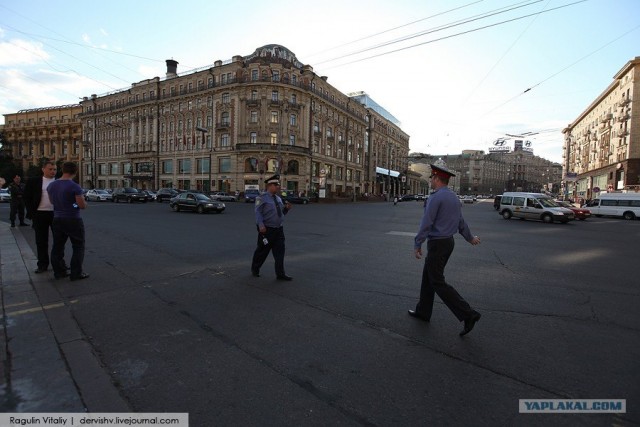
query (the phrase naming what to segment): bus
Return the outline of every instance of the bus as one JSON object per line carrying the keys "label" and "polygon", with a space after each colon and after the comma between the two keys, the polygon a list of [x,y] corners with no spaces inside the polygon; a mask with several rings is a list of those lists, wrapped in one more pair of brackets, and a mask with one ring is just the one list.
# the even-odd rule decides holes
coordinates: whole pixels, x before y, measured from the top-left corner
{"label": "bus", "polygon": [[640,217],[640,193],[635,192],[631,193],[602,193],[595,199],[589,202],[586,206],[595,217],[610,216],[622,217],[627,220],[632,220]]}

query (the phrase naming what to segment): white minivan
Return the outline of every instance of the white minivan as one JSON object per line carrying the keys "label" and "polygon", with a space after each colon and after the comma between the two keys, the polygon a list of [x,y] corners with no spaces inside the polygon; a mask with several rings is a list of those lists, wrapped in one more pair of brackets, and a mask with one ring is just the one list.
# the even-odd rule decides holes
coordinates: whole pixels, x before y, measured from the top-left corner
{"label": "white minivan", "polygon": [[640,217],[640,193],[632,192],[634,193],[602,193],[595,199],[591,201],[586,205],[593,215],[600,217],[604,215],[609,216],[618,216],[628,220],[632,220]]}
{"label": "white minivan", "polygon": [[574,213],[569,209],[563,207],[558,204],[550,197],[541,193],[515,192],[506,192],[502,195],[498,212],[504,219],[516,218],[540,220],[546,223],[559,222],[566,223],[575,219]]}

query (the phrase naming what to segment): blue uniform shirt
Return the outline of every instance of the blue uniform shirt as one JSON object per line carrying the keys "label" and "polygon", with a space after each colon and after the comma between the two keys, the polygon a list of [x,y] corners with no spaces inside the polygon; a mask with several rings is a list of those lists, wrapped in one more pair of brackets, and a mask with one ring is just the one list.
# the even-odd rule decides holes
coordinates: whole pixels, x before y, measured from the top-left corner
{"label": "blue uniform shirt", "polygon": [[414,250],[420,248],[425,240],[449,238],[458,232],[469,242],[474,238],[462,215],[461,204],[456,194],[447,187],[443,187],[430,195],[425,206],[424,213],[418,233],[415,238]]}
{"label": "blue uniform shirt", "polygon": [[[268,192],[264,191],[260,196],[256,197],[255,206],[255,215],[256,223],[259,227],[263,226],[271,228],[277,228],[282,227],[284,216],[289,211],[285,207],[280,197],[275,193],[275,197]],[[279,217],[276,206],[277,202],[283,215]]]}

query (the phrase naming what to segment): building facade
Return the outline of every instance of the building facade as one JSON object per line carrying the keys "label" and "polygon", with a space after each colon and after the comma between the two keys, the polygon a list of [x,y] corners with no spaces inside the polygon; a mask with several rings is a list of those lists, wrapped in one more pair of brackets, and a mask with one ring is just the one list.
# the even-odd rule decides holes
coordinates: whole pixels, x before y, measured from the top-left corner
{"label": "building facade", "polygon": [[[85,151],[82,145],[82,124],[79,117],[83,109],[79,104],[21,110],[16,113],[4,114],[5,123],[4,128],[4,142],[3,151],[8,152],[15,164],[25,170],[32,166],[40,166],[43,159],[49,159],[57,162],[64,161],[74,161],[86,169],[88,165],[85,161]],[[81,171],[77,179],[82,182],[89,178],[85,175]]]}
{"label": "building facade", "polygon": [[[562,173],[562,166],[558,164],[534,155],[519,141],[515,141],[513,150],[507,148],[505,151],[493,152],[488,154],[481,150],[463,150],[462,154],[454,155],[424,155],[424,163],[428,165],[442,159],[450,170],[456,172],[456,177],[452,177],[449,185],[452,190],[462,195],[493,195],[508,191],[546,192],[557,194],[560,188]],[[415,170],[423,170],[416,164],[411,166]]]}
{"label": "building facade", "polygon": [[167,60],[167,76],[134,83],[130,89],[83,98],[81,118],[84,135],[82,139],[89,153],[85,168],[86,181],[103,188],[130,186],[140,188],[170,187],[208,191],[242,192],[250,188],[261,188],[265,178],[275,173],[280,173],[284,190],[329,197],[355,197],[361,194],[388,191],[391,185],[399,185],[400,176],[381,186],[376,177],[377,167],[398,171],[406,170],[410,138],[398,125],[358,99],[342,93],[329,84],[326,77],[316,75],[311,66],[300,63],[292,52],[280,45],[266,45],[247,56],[235,56],[229,61],[216,61],[213,66],[178,75],[176,60]]}
{"label": "building facade", "polygon": [[563,131],[565,143],[563,149],[563,191],[566,196],[575,200],[595,198],[598,193],[605,191],[640,191],[640,110],[634,107],[634,94],[640,93],[640,56],[626,63],[614,77],[614,81],[570,124]]}

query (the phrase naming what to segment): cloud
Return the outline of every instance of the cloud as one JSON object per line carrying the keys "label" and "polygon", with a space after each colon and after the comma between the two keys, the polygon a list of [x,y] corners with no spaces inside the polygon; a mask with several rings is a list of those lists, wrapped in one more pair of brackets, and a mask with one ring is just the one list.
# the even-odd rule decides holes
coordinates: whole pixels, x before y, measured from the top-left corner
{"label": "cloud", "polygon": [[43,48],[41,44],[18,39],[14,39],[6,42],[0,42],[0,67],[4,67],[36,64],[48,59],[50,56]]}
{"label": "cloud", "polygon": [[109,36],[108,32],[105,29],[101,28],[100,29],[101,34],[105,36]]}

